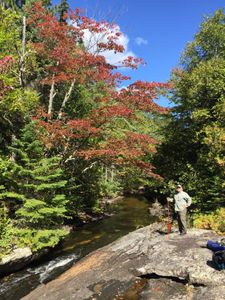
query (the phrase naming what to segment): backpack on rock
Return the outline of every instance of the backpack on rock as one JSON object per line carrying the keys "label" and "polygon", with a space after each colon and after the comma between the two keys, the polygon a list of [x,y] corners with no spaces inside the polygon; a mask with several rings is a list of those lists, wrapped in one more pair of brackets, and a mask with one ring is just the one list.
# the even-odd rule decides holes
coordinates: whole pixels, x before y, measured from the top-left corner
{"label": "backpack on rock", "polygon": [[214,263],[215,263],[219,270],[224,270],[225,268],[225,250],[219,250],[221,251],[217,251],[213,253],[212,259]]}

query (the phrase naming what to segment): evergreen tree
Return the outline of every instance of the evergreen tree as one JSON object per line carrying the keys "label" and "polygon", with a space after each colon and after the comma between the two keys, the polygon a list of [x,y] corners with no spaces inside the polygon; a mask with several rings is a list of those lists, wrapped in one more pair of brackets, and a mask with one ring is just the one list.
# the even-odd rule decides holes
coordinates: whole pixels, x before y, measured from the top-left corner
{"label": "evergreen tree", "polygon": [[61,2],[58,6],[57,8],[58,16],[60,22],[66,22],[65,17],[64,18],[65,13],[67,13],[69,8],[69,4],[68,4],[67,0],[61,0]]}
{"label": "evergreen tree", "polygon": [[16,0],[16,5],[20,8],[22,8],[23,5],[25,5],[26,0]]}
{"label": "evergreen tree", "polygon": [[66,187],[67,181],[63,179],[63,172],[59,165],[60,161],[59,157],[52,157],[48,158],[44,156],[44,149],[36,134],[34,122],[26,125],[22,131],[21,138],[15,140],[10,148],[11,152],[11,159],[4,163],[5,169],[2,173],[3,182],[5,189],[2,188],[0,192],[0,199],[9,212],[9,216],[15,219],[15,224],[18,229],[18,236],[26,243],[32,243],[35,250],[44,246],[52,246],[58,242],[61,236],[65,234],[61,229],[63,222],[66,217],[67,209],[66,210],[67,199],[62,189]]}
{"label": "evergreen tree", "polygon": [[[27,5],[31,4],[35,2],[35,0],[13,0],[13,2],[15,2],[18,7],[21,8],[25,5]],[[42,5],[46,7],[47,8],[51,7],[52,5],[51,0],[42,0]]]}
{"label": "evergreen tree", "polygon": [[193,42],[189,43],[182,57],[182,68],[174,70],[172,77],[174,85],[171,98],[175,105],[172,110],[171,121],[165,130],[166,135],[166,139],[160,148],[157,159],[159,171],[167,180],[182,182],[185,186],[195,197],[197,207],[205,211],[215,209],[225,204],[224,185],[225,146],[224,142],[225,128],[225,99],[224,95],[225,81],[225,15],[222,10],[218,10],[213,17],[207,19],[202,23],[200,31],[197,33]]}

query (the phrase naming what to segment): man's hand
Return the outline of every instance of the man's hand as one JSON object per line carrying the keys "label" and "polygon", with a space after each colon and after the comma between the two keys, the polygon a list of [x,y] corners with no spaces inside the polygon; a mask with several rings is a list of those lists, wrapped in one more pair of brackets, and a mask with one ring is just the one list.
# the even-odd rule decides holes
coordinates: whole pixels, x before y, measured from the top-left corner
{"label": "man's hand", "polygon": [[166,200],[167,198],[167,202],[173,202],[173,198],[167,197]]}

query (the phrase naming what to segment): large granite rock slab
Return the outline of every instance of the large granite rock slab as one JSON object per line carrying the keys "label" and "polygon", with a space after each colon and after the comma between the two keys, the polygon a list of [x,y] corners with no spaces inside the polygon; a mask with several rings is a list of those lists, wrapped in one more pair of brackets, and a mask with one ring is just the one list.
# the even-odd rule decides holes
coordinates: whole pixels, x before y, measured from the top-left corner
{"label": "large granite rock slab", "polygon": [[169,235],[165,234],[161,224],[154,224],[135,231],[96,251],[88,255],[59,277],[45,285],[41,285],[23,299],[43,299],[54,300],[73,299],[77,300],[86,299],[100,299],[108,300],[117,299],[122,296],[126,299],[193,299],[221,300],[225,299],[225,271],[217,271],[211,260],[212,258],[212,252],[206,248],[206,243],[208,239],[218,239],[216,235],[213,231],[191,229],[186,236],[181,236],[176,232]]}

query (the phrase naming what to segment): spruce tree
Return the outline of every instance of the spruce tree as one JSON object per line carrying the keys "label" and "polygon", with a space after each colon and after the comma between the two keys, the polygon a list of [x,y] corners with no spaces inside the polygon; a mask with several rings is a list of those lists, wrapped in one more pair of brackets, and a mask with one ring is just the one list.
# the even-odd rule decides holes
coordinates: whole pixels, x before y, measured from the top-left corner
{"label": "spruce tree", "polygon": [[60,157],[45,157],[44,152],[44,148],[42,144],[38,139],[35,130],[35,125],[33,122],[26,125],[22,131],[20,139],[15,139],[11,147],[11,157],[4,173],[5,186],[5,190],[1,189],[0,197],[1,201],[11,202],[11,208],[8,204],[8,211],[10,211],[12,219],[15,216],[15,224],[18,230],[17,233],[22,244],[31,244],[35,250],[46,246],[54,246],[65,233],[61,230],[67,211],[66,206],[67,200],[63,190],[68,182],[63,179],[63,171],[59,165],[60,161]]}
{"label": "spruce tree", "polygon": [[61,3],[59,4],[57,9],[59,21],[62,22],[66,22],[65,17],[64,19],[64,14],[68,12],[69,6],[68,2],[66,1],[68,0],[61,0]]}

